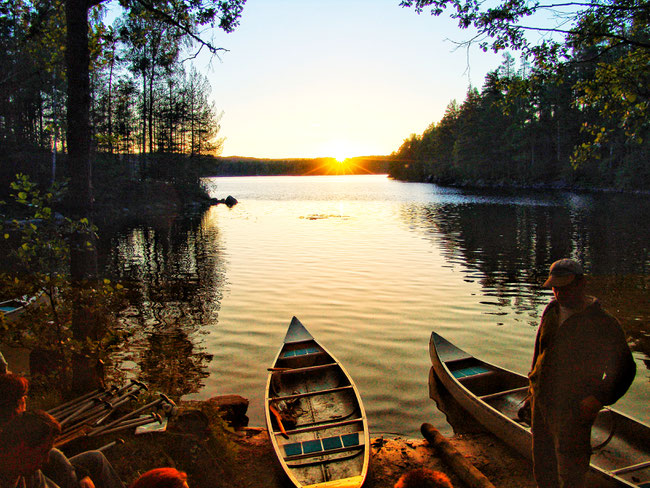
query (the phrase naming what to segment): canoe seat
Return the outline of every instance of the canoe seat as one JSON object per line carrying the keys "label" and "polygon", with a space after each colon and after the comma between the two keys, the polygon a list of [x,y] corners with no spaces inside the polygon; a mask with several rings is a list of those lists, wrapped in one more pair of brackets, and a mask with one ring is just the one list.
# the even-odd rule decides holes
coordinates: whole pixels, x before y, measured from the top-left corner
{"label": "canoe seat", "polygon": [[529,386],[526,386],[507,390],[493,393],[480,396],[480,399],[485,401],[505,396],[509,395],[528,391]]}
{"label": "canoe seat", "polygon": [[322,352],[319,348],[311,346],[306,348],[287,351],[282,354],[281,358],[288,358],[292,357],[309,355],[318,354]]}
{"label": "canoe seat", "polygon": [[347,451],[349,450],[362,448],[364,444],[360,444],[360,436],[358,431],[353,433],[345,434],[319,439],[315,439],[283,445],[285,456],[285,461],[295,460]]}
{"label": "canoe seat", "polygon": [[467,367],[457,370],[451,371],[454,377],[458,379],[474,376],[481,374],[491,373],[491,370],[481,365],[476,365],[474,366]]}

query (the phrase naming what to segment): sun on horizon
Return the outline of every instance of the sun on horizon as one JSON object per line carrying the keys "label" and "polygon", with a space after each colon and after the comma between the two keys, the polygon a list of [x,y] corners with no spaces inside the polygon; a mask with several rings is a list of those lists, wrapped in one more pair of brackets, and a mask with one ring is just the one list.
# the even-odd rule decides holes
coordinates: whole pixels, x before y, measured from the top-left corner
{"label": "sun on horizon", "polygon": [[323,154],[336,160],[339,164],[343,165],[347,160],[359,154],[359,147],[354,147],[356,146],[348,141],[335,140],[328,143],[323,149]]}

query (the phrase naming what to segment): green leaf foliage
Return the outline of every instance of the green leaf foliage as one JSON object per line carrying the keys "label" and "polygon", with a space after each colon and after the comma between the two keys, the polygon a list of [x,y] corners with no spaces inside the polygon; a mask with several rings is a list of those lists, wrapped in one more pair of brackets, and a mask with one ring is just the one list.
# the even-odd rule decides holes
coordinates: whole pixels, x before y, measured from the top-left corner
{"label": "green leaf foliage", "polygon": [[[58,357],[60,371],[55,372],[63,389],[70,378],[71,353],[78,352],[95,357],[105,356],[109,350],[119,344],[121,335],[115,316],[124,305],[124,287],[109,281],[90,282],[75,286],[71,282],[69,272],[70,236],[76,229],[88,234],[97,232],[86,217],[75,221],[53,211],[53,207],[64,197],[66,184],[55,183],[46,191],[42,191],[25,174],[19,174],[11,185],[16,203],[25,207],[24,218],[16,219],[7,229],[6,238],[13,246],[8,257],[13,264],[11,271],[0,275],[0,292],[5,299],[23,296],[32,298],[33,302],[17,319],[10,321],[4,320],[0,321],[0,341],[7,344],[24,347]],[[92,334],[81,340],[73,339],[73,315],[82,313],[84,320],[92,324]]]}

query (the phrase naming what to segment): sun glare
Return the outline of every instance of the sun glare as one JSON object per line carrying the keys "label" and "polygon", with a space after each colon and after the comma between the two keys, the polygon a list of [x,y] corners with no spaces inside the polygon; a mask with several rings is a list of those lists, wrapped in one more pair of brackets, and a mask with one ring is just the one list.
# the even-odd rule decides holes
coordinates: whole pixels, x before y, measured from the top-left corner
{"label": "sun glare", "polygon": [[335,159],[338,163],[343,164],[346,160],[352,156],[353,148],[349,143],[341,141],[337,141],[330,143],[326,150],[326,155]]}
{"label": "sun glare", "polygon": [[334,158],[338,164],[342,165],[346,160],[348,158],[345,156],[335,156]]}
{"label": "sun glare", "polygon": [[309,173],[319,174],[344,175],[362,173],[371,173],[364,166],[360,158],[362,158],[364,149],[358,144],[345,140],[331,140],[324,143],[320,148],[318,158],[323,160],[321,165],[313,169]]}

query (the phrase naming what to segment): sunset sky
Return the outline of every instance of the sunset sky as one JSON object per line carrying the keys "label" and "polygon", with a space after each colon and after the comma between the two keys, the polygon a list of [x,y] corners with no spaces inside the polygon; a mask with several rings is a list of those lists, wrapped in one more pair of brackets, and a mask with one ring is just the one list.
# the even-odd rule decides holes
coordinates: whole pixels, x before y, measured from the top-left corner
{"label": "sunset sky", "polygon": [[241,24],[233,34],[226,34],[220,31],[214,35],[216,44],[229,50],[206,67],[204,58],[200,59],[201,69],[210,79],[217,110],[224,111],[220,135],[226,138],[223,155],[277,158],[288,157],[339,157],[391,154],[412,133],[420,133],[431,123],[439,120],[451,99],[464,100],[469,83],[480,88],[487,71],[497,68],[503,58],[501,54],[483,53],[477,48],[456,50],[453,42],[469,39],[472,32],[460,30],[448,17],[434,17],[429,14],[417,15],[413,9],[400,8],[398,0],[247,0]]}

